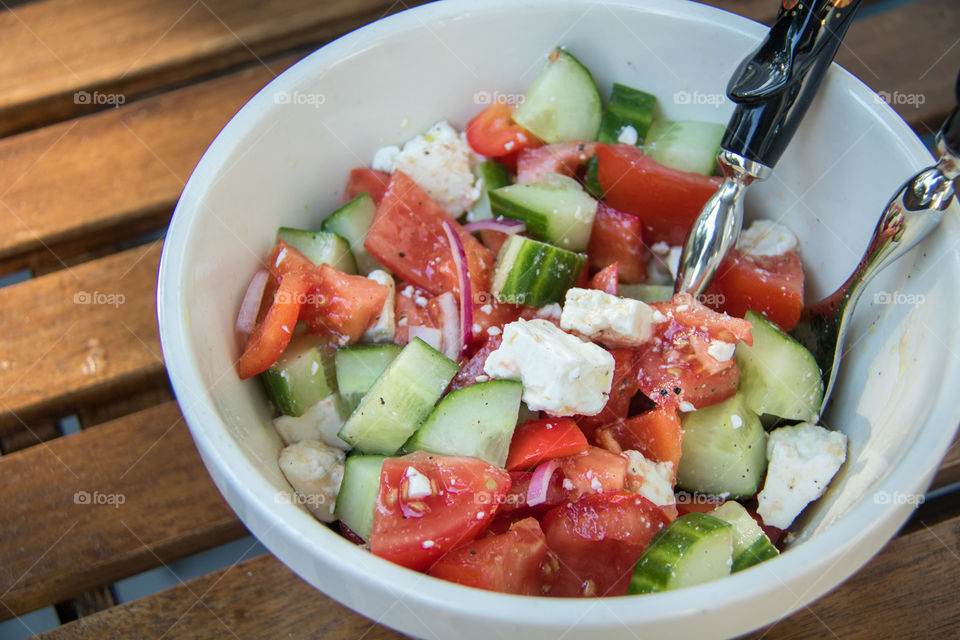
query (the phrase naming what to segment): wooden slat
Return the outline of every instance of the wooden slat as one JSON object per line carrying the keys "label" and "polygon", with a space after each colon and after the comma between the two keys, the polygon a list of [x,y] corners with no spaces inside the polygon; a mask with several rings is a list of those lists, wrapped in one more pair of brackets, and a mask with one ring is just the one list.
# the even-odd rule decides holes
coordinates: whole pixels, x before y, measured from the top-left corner
{"label": "wooden slat", "polygon": [[22,425],[17,429],[5,435],[0,436],[0,453],[11,453],[61,436],[56,420],[48,418],[38,420],[34,420]]}
{"label": "wooden slat", "polygon": [[[253,0],[117,0],[47,0],[0,13],[0,134],[18,131],[112,104],[96,104],[96,96],[119,96],[128,102],[141,93],[169,86],[309,43],[318,43],[379,17],[394,4],[388,0],[274,0],[266,3]],[[74,98],[77,91],[85,91],[92,96],[85,104]]]}
{"label": "wooden slat", "polygon": [[160,244],[156,243],[0,289],[0,434],[9,432],[35,417],[57,417],[75,412],[79,406],[162,384],[166,379],[161,362],[154,305]]}
{"label": "wooden slat", "polygon": [[148,388],[136,393],[123,396],[110,401],[79,408],[78,415],[81,428],[89,428],[99,424],[120,418],[124,416],[174,400],[174,395],[168,384],[152,388]]}
{"label": "wooden slat", "polygon": [[376,624],[327,598],[301,580],[271,555],[262,555],[162,592],[79,620],[39,636],[44,639],[107,638],[145,639],[150,638],[271,638],[343,640],[395,640],[404,636]]}
{"label": "wooden slat", "polygon": [[[0,477],[17,481],[0,483],[0,504],[4,505],[4,516],[0,527],[0,620],[76,596],[83,592],[244,535],[246,531],[223,500],[206,473],[175,403],[168,403],[113,422],[0,458]],[[123,496],[123,504],[94,504],[97,496]],[[78,503],[77,492],[88,492],[90,504]]]}
{"label": "wooden slat", "polygon": [[0,192],[3,196],[0,208],[0,256],[6,271],[37,264],[14,259],[32,253],[39,253],[39,259],[61,269],[54,254],[63,258],[86,250],[88,246],[107,245],[110,239],[165,225],[186,180],[205,149],[227,121],[256,91],[299,58],[288,56],[271,62],[272,71],[260,66],[113,109],[0,140]]}

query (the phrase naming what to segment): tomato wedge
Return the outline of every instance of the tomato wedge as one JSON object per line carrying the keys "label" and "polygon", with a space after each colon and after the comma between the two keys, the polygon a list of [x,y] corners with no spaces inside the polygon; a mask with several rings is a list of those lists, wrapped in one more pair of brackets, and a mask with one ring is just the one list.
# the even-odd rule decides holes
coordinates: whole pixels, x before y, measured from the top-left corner
{"label": "tomato wedge", "polygon": [[555,471],[550,478],[544,502],[540,504],[531,506],[527,501],[527,497],[534,472],[520,471],[510,472],[511,482],[511,487],[500,508],[497,518],[516,518],[528,515],[539,517],[551,508],[560,505],[568,500],[570,492],[563,488],[563,474]]}
{"label": "tomato wedge", "polygon": [[603,291],[612,295],[617,295],[618,291],[618,263],[614,262],[609,265],[598,272],[592,277],[589,284],[589,288]]}
{"label": "tomato wedge", "polygon": [[531,469],[541,462],[552,459],[586,452],[589,446],[587,440],[574,421],[568,418],[558,418],[527,421],[517,426],[513,435],[505,467],[509,471],[515,471]]}
{"label": "tomato wedge", "polygon": [[353,343],[358,341],[366,330],[381,312],[389,292],[388,287],[363,276],[345,274],[327,264],[322,264],[315,270],[316,280],[301,309],[301,319],[306,322],[311,333],[324,334],[333,334],[342,338],[341,343]]}
{"label": "tomato wedge", "polygon": [[621,348],[608,350],[614,358],[615,364],[612,383],[608,401],[600,413],[594,416],[577,416],[576,421],[587,437],[593,441],[596,431],[603,427],[623,420],[628,416],[632,399],[639,389],[639,384],[637,374],[637,352],[633,349]]}
{"label": "tomato wedge", "polygon": [[794,328],[799,320],[803,307],[804,275],[800,259],[795,253],[788,252],[778,256],[761,256],[755,257],[743,254],[734,249],[722,263],[704,296],[708,305],[716,310],[725,312],[734,316],[743,317],[747,310],[752,310],[763,314],[785,331]]}
{"label": "tomato wedge", "polygon": [[622,422],[606,428],[622,450],[637,450],[646,458],[655,462],[671,462],[675,475],[681,454],[682,432],[680,420],[676,410],[671,407],[660,407],[629,418]]}
{"label": "tomato wedge", "polygon": [[597,144],[596,151],[598,162],[598,181],[605,195],[605,201],[612,207],[639,217],[643,223],[644,238],[648,243],[665,242],[671,245],[681,245],[705,203],[720,185],[721,179],[676,170],[660,164],[632,145]]}
{"label": "tomato wedge", "polygon": [[628,587],[634,565],[656,532],[663,528],[669,520],[661,509],[645,498],[634,493],[612,492],[585,496],[574,502],[555,507],[542,518],[542,526],[549,549],[558,556],[560,567],[557,581],[550,593],[557,596],[587,597],[625,595]]}
{"label": "tomato wedge", "polygon": [[547,173],[555,173],[573,177],[578,167],[594,156],[596,143],[592,142],[572,140],[548,145],[536,148],[526,148],[519,153],[517,164],[517,183],[541,181]]}
{"label": "tomato wedge", "polygon": [[548,550],[545,537],[536,518],[527,517],[512,524],[507,532],[489,537],[479,539],[457,548],[443,556],[429,571],[431,576],[468,586],[504,593],[533,596],[542,595],[548,591],[552,585],[548,578],[555,578],[557,574],[546,569]]}
{"label": "tomato wedge", "polygon": [[560,459],[560,470],[566,481],[563,486],[571,492],[570,499],[574,500],[584,495],[599,493],[622,491],[625,485],[627,462],[625,458],[598,447],[590,446],[585,453],[565,457]]}
{"label": "tomato wedge", "polygon": [[444,221],[452,224],[464,247],[474,298],[488,291],[494,257],[491,251],[485,247],[471,234],[455,221],[419,186],[403,172],[394,171],[390,179],[389,187],[377,209],[364,244],[368,251],[398,277],[435,295],[448,291],[459,292],[459,281],[453,255],[443,227]]}
{"label": "tomato wedge", "polygon": [[429,293],[402,280],[397,287],[395,301],[395,308],[396,330],[394,336],[394,342],[403,345],[407,343],[410,327],[421,326],[435,328],[440,328],[441,324],[438,316],[434,313],[435,305],[429,304],[434,297]]}
{"label": "tomato wedge", "polygon": [[[372,553],[414,570],[424,571],[443,555],[458,545],[471,541],[486,528],[509,490],[510,478],[507,472],[476,458],[444,456],[418,451],[405,456],[386,459],[383,464],[370,542]],[[429,482],[429,494],[422,491],[425,480]]]}
{"label": "tomato wedge", "polygon": [[602,269],[615,262],[618,264],[618,276],[620,281],[626,283],[641,283],[647,280],[646,267],[644,258],[642,222],[637,216],[617,210],[603,203],[599,203],[587,250],[591,269],[596,270]]}
{"label": "tomato wedge", "polygon": [[281,278],[280,283],[272,302],[263,320],[249,337],[244,351],[236,366],[240,379],[247,379],[265,371],[277,361],[289,343],[301,309],[301,302],[312,284],[307,277],[299,273],[289,273]]}
{"label": "tomato wedge", "polygon": [[345,201],[348,201],[365,192],[369,194],[373,200],[375,204],[379,204],[388,186],[389,178],[390,177],[388,173],[367,168],[357,168],[350,171],[345,190]]}
{"label": "tomato wedge", "polygon": [[[531,133],[511,120],[515,106],[498,101],[491,104],[469,121],[465,131],[468,144],[478,154],[493,158],[501,159],[509,156],[514,159],[521,150],[539,146],[543,144]],[[510,165],[510,159],[505,163]]]}

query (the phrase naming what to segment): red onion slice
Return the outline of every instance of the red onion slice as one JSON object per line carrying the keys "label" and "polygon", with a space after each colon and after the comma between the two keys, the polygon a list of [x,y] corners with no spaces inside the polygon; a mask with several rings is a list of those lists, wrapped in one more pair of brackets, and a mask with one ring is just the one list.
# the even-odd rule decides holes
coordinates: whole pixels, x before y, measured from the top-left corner
{"label": "red onion slice", "polygon": [[451,292],[445,292],[436,298],[441,312],[442,322],[442,353],[455,362],[458,361],[462,348],[460,318],[456,299]]}
{"label": "red onion slice", "polygon": [[[472,331],[473,319],[473,300],[467,256],[463,244],[450,221],[444,220],[443,225],[452,252],[458,275],[459,282],[460,312],[460,327],[461,351],[467,350],[473,341]],[[459,360],[459,355],[452,360]]]}
{"label": "red onion slice", "polygon": [[525,222],[504,218],[494,218],[468,223],[462,226],[464,229],[472,233],[478,231],[487,230],[498,231],[510,235],[523,232],[527,229]]}
{"label": "red onion slice", "polygon": [[535,506],[544,503],[546,500],[550,481],[554,472],[558,467],[559,463],[558,459],[552,459],[543,462],[537,466],[532,475],[526,498],[528,506]]}
{"label": "red onion slice", "polygon": [[254,330],[257,317],[269,275],[267,270],[261,269],[256,272],[251,279],[242,300],[236,321],[236,330],[246,339]]}
{"label": "red onion slice", "polygon": [[408,328],[408,341],[418,337],[430,346],[439,351],[442,343],[442,332],[438,329],[425,326],[415,325]]}

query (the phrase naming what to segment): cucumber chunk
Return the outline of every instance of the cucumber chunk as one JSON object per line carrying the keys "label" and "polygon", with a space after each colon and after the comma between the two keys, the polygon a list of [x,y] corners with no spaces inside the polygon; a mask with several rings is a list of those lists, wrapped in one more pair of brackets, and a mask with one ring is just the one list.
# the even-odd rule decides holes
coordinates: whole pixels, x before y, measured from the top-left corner
{"label": "cucumber chunk", "polygon": [[453,391],[443,398],[404,447],[404,451],[424,450],[435,454],[475,457],[501,468],[505,465],[513,433],[517,424],[522,392],[522,383],[510,380],[491,380]]}
{"label": "cucumber chunk", "polygon": [[357,266],[347,241],[332,231],[309,231],[286,227],[282,227],[278,230],[277,237],[299,251],[312,262],[316,265],[326,263],[342,272],[352,275],[357,274]]}
{"label": "cucumber chunk", "polygon": [[736,572],[773,557],[779,555],[779,551],[771,542],[757,522],[742,505],[734,501],[728,501],[708,514],[730,523],[733,528],[733,559],[732,572]]}
{"label": "cucumber chunk", "polygon": [[637,284],[618,284],[618,296],[636,299],[646,303],[661,302],[669,301],[673,295],[673,287],[665,285]]}
{"label": "cucumber chunk", "polygon": [[488,193],[493,190],[513,184],[514,178],[510,171],[500,163],[485,160],[477,165],[476,172],[478,179],[482,184],[480,197],[471,209],[467,217],[469,221],[477,221],[489,219],[493,217]]}
{"label": "cucumber chunk", "polygon": [[512,235],[506,240],[498,256],[492,287],[492,292],[500,301],[538,307],[563,300],[566,291],[575,284],[587,260],[586,255],[568,251],[518,235]]}
{"label": "cucumber chunk", "polygon": [[766,434],[757,415],[748,409],[741,392],[726,401],[682,415],[681,422],[684,434],[677,476],[678,486],[689,492],[736,497],[750,496],[756,493],[766,467]]}
{"label": "cucumber chunk", "polygon": [[299,335],[293,337],[278,361],[259,376],[268,396],[279,411],[286,415],[298,417],[310,408],[337,391],[333,354],[313,336]]}
{"label": "cucumber chunk", "polygon": [[358,270],[364,275],[376,269],[387,270],[364,248],[364,242],[376,210],[376,206],[369,194],[362,193],[333,212],[321,224],[321,230],[334,232],[346,240],[355,259]]}
{"label": "cucumber chunk", "polygon": [[577,181],[568,177],[548,173],[543,181],[516,184],[494,190],[488,193],[493,215],[525,221],[529,234],[552,244],[573,251],[582,251],[587,249],[598,205],[597,201],[583,190]]}
{"label": "cucumber chunk", "polygon": [[361,452],[388,455],[396,453],[429,414],[458,370],[458,365],[418,338],[414,338],[401,351],[372,386],[339,432],[340,438]]}
{"label": "cucumber chunk", "polygon": [[353,412],[361,400],[387,367],[401,351],[401,346],[390,343],[373,345],[361,345],[338,349],[335,354],[336,376],[339,393],[348,414]]}
{"label": "cucumber chunk", "polygon": [[734,356],[736,363],[741,370],[739,389],[744,396],[748,407],[757,414],[771,414],[784,419],[816,422],[822,401],[824,388],[820,370],[813,355],[799,343],[760,314],[748,310],[744,318],[752,323],[753,345],[738,344]]}
{"label": "cucumber chunk", "polygon": [[342,482],[337,497],[334,513],[337,518],[365,541],[369,542],[371,536],[377,497],[379,491],[381,471],[385,457],[378,455],[353,455],[346,458]]}
{"label": "cucumber chunk", "polygon": [[725,128],[725,124],[711,123],[691,120],[675,121],[659,119],[653,122],[648,131],[644,146],[644,154],[664,165],[678,170],[708,175],[712,174],[716,165],[716,159]]}
{"label": "cucumber chunk", "polygon": [[601,123],[598,140],[603,143],[620,143],[622,138],[627,138],[624,131],[625,127],[631,127],[637,136],[636,140],[626,143],[638,145],[644,143],[651,125],[657,100],[655,96],[646,92],[618,83],[614,83],[609,101]]}
{"label": "cucumber chunk", "polygon": [[596,85],[590,72],[571,53],[558,49],[550,54],[549,62],[533,81],[522,102],[513,114],[514,121],[545,142],[554,143],[570,140],[594,140],[600,126],[602,115],[602,105]]}
{"label": "cucumber chunk", "polygon": [[692,512],[679,517],[655,535],[636,563],[627,594],[638,594],[656,592],[697,585],[726,576],[731,572],[732,560],[732,526],[723,520],[704,513]]}

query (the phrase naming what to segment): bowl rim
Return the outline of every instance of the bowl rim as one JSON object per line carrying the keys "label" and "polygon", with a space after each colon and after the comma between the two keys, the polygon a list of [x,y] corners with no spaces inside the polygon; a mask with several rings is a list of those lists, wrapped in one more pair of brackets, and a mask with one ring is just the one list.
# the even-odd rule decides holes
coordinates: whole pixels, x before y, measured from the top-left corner
{"label": "bowl rim", "polygon": [[[419,606],[504,625],[560,629],[582,624],[583,628],[671,622],[694,613],[722,612],[736,603],[758,598],[770,589],[770,580],[758,579],[765,570],[785,585],[813,583],[790,611],[774,611],[768,622],[790,614],[846,579],[819,581],[845,554],[852,554],[859,569],[882,545],[864,543],[882,528],[884,545],[910,514],[909,504],[879,504],[863,497],[832,526],[775,559],[721,580],[677,591],[650,594],[640,599],[628,596],[578,601],[524,597],[483,591],[433,579],[375,557],[319,524],[297,505],[277,504],[273,487],[248,460],[218,414],[189,342],[189,318],[179,303],[181,284],[187,275],[182,269],[194,217],[201,212],[204,195],[245,134],[257,124],[275,91],[293,87],[301,80],[355,52],[355,43],[438,21],[463,19],[465,14],[502,12],[519,8],[573,7],[575,0],[490,0],[480,3],[469,0],[449,0],[420,6],[386,17],[330,42],[285,71],[263,88],[227,123],[203,155],[186,184],[169,225],[160,263],[157,302],[160,339],[165,362],[177,399],[200,454],[222,494],[253,532],[293,570],[309,581],[308,565],[295,557],[290,549],[311,550],[316,562],[341,568],[362,589],[388,589],[412,611]],[[906,450],[900,463],[875,485],[876,491],[923,492],[936,469],[929,459],[943,457],[960,419],[960,405],[954,405],[945,390],[960,387],[960,364],[948,364],[924,428]],[[660,0],[610,0],[607,4],[684,19],[699,19],[760,39],[767,28],[749,19],[706,5]],[[888,106],[875,101],[876,94],[854,76],[834,63],[829,73],[843,88],[872,107],[875,117],[896,134],[903,151],[918,168],[932,163],[930,154],[902,119]],[[602,603],[606,622],[587,619],[591,610]],[[857,531],[854,523],[871,522],[876,526]]]}

